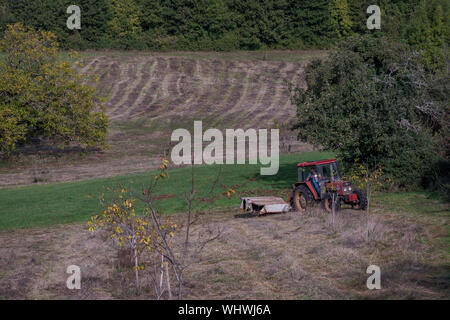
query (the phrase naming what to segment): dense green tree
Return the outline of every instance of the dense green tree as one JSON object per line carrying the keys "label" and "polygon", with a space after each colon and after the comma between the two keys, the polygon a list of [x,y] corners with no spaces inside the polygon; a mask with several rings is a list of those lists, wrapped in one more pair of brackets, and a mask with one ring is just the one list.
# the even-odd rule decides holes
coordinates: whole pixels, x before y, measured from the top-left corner
{"label": "dense green tree", "polygon": [[345,38],[352,34],[371,34],[375,36],[386,35],[400,42],[405,41],[419,50],[425,51],[425,58],[431,68],[443,67],[444,47],[448,44],[449,24],[449,2],[445,0],[378,0],[382,15],[381,30],[368,30],[366,26],[367,8],[374,1],[364,0],[179,0],[81,0],[77,2],[81,9],[82,30],[69,30],[66,26],[67,15],[66,8],[73,3],[69,0],[0,0],[0,28],[4,28],[7,22],[20,22],[44,30],[51,31],[56,34],[60,43],[66,48],[104,48],[224,50],[274,48],[287,48],[291,49],[307,47],[330,48],[341,38]]}
{"label": "dense green tree", "polygon": [[56,34],[58,38],[64,42],[67,38],[69,34],[66,25],[66,20],[68,16],[66,13],[67,6],[65,6],[63,0],[40,1],[36,0],[6,0],[6,4],[13,17],[15,22],[20,22],[29,26],[40,29],[50,31]]}
{"label": "dense green tree", "polygon": [[331,22],[331,26],[333,30],[336,37],[340,39],[349,35],[351,30],[352,23],[350,19],[348,5],[347,0],[332,0],[329,4],[330,16]]}
{"label": "dense green tree", "polygon": [[328,47],[333,40],[333,32],[328,0],[307,0],[300,3],[297,19],[299,20],[299,28],[298,32],[299,36],[306,45],[319,46]]}
{"label": "dense green tree", "polygon": [[0,35],[4,29],[5,29],[7,24],[12,22],[12,16],[9,8],[7,7],[6,0],[0,0]]}
{"label": "dense green tree", "polygon": [[415,48],[424,52],[424,61],[428,69],[434,70],[444,68],[444,48],[446,44],[447,33],[446,33],[447,29],[445,25],[445,15],[441,1],[421,1],[414,12],[407,30],[407,42]]}
{"label": "dense green tree", "polygon": [[352,32],[360,34],[367,32],[366,21],[367,17],[366,12],[367,7],[372,3],[368,0],[348,0],[348,5],[349,17],[351,22],[352,28]]}
{"label": "dense green tree", "polygon": [[[80,0],[76,2],[81,11],[81,30],[68,30],[69,37],[67,41],[69,47],[74,48],[79,48],[83,49],[88,47],[95,48],[99,48],[107,46],[108,23],[112,18],[112,12],[109,4],[109,0]],[[66,8],[74,2],[70,0],[65,0],[64,8]],[[64,18],[67,19],[68,15],[67,13]],[[67,23],[65,19],[63,23]]]}
{"label": "dense green tree", "polygon": [[374,169],[380,164],[386,173],[400,185],[409,186],[418,184],[422,176],[436,159],[435,141],[432,136],[442,129],[442,118],[445,114],[441,102],[433,92],[433,82],[424,75],[420,56],[409,50],[406,46],[393,43],[384,38],[374,38],[367,36],[351,38],[343,43],[324,61],[316,60],[307,67],[306,74],[307,89],[296,88],[293,101],[298,107],[298,120],[299,138],[314,144],[319,144],[330,150],[336,150],[346,163],[358,162]]}
{"label": "dense green tree", "polygon": [[161,0],[136,0],[135,2],[139,7],[139,11],[140,15],[139,18],[141,25],[141,27],[144,32],[162,27],[164,25],[164,21],[162,17],[162,12],[163,8],[161,4]]}
{"label": "dense green tree", "polygon": [[[179,35],[180,43],[183,47],[196,50],[203,49],[213,49],[215,41],[223,37],[233,26],[233,19],[228,9],[222,0],[198,0],[194,1],[185,1],[185,10],[181,11],[185,14],[179,17],[183,22],[180,26],[180,37]],[[233,49],[237,48],[229,48]]]}
{"label": "dense green tree", "polygon": [[78,143],[85,146],[102,146],[105,142],[107,126],[107,120],[103,110],[102,104],[96,97],[94,89],[84,84],[85,78],[74,70],[68,62],[61,59],[54,34],[27,28],[20,24],[9,25],[0,44],[0,48],[7,53],[5,61],[0,63],[0,153],[9,155],[18,142],[29,142],[31,138],[44,138],[60,145],[72,143]]}
{"label": "dense green tree", "polygon": [[142,32],[142,30],[139,18],[142,14],[139,7],[134,0],[110,0],[110,9],[112,13],[112,18],[108,24],[111,42],[116,42],[120,46],[124,48],[131,48],[136,46],[138,42],[138,39]]}
{"label": "dense green tree", "polygon": [[69,0],[53,0],[44,2],[37,0],[4,0],[6,7],[12,16],[11,20],[22,23],[35,28],[50,31],[56,34],[59,42],[63,47],[80,48],[105,46],[104,40],[107,30],[108,22],[111,18],[109,7],[110,0],[78,0],[76,4],[80,7],[82,15],[81,20],[82,26],[81,30],[69,30],[66,25],[67,19],[69,16],[66,11],[68,6],[74,3]]}

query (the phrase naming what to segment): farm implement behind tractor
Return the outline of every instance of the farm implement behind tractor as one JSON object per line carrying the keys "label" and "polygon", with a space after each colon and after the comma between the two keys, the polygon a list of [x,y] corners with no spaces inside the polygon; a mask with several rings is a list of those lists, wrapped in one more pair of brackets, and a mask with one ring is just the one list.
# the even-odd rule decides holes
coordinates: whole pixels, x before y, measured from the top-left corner
{"label": "farm implement behind tractor", "polygon": [[332,211],[333,201],[335,206],[336,211],[340,210],[342,204],[350,205],[353,209],[362,210],[366,208],[367,204],[367,200],[362,190],[353,190],[351,182],[342,179],[338,166],[338,161],[335,159],[328,159],[309,162],[305,162],[297,164],[298,170],[298,181],[293,184],[291,195],[286,203],[282,198],[272,197],[243,197],[241,203],[241,209],[249,212],[253,215],[259,215],[269,213],[277,213],[291,211],[304,211],[320,202],[324,210],[329,213]]}
{"label": "farm implement behind tractor", "polygon": [[287,212],[291,210],[291,206],[287,203],[281,198],[277,197],[244,197],[242,199],[240,208],[251,213],[251,215],[256,215],[270,213],[278,213]]}

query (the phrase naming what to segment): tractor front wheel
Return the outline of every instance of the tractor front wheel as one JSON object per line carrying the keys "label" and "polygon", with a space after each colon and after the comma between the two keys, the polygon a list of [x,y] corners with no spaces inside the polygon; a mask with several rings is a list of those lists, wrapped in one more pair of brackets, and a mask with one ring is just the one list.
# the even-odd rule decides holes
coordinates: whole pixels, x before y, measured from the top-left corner
{"label": "tractor front wheel", "polygon": [[[330,213],[332,213],[333,199],[332,194],[328,193],[326,194],[325,194],[322,200],[322,206],[325,212]],[[335,200],[334,198],[335,204],[335,212],[339,211],[341,207],[341,203],[340,199],[338,195],[335,195]]]}
{"label": "tractor front wheel", "polygon": [[296,211],[305,211],[309,205],[310,206],[313,202],[313,197],[311,193],[305,186],[301,185],[297,187],[296,187],[294,191],[293,196],[291,203],[292,208]]}
{"label": "tractor front wheel", "polygon": [[354,210],[355,209],[358,210],[362,210],[366,209],[367,205],[367,199],[365,195],[362,190],[355,190],[354,193],[357,194],[358,198],[358,203],[352,206]]}

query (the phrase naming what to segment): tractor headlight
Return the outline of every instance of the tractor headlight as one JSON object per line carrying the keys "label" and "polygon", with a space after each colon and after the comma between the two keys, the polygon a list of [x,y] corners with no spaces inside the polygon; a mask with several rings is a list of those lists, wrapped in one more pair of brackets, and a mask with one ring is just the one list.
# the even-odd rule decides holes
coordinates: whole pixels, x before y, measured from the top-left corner
{"label": "tractor headlight", "polygon": [[347,192],[348,190],[348,188],[346,187],[344,187],[344,192]]}

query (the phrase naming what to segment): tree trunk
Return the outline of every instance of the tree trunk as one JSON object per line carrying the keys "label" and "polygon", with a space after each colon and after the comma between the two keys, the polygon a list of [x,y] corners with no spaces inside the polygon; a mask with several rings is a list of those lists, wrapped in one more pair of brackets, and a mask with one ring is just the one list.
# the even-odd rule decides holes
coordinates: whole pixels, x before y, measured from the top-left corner
{"label": "tree trunk", "polygon": [[163,266],[164,262],[164,258],[162,254],[161,255],[160,273],[159,289],[158,298],[159,300],[162,295],[163,290],[162,288],[163,284],[164,270]]}
{"label": "tree trunk", "polygon": [[370,197],[370,186],[371,185],[367,184],[366,192],[367,196],[367,200],[366,215],[366,241],[369,241],[369,215]]}
{"label": "tree trunk", "polygon": [[178,286],[178,300],[182,300],[182,274],[179,275]]}
{"label": "tree trunk", "polygon": [[139,294],[140,289],[139,278],[139,270],[138,255],[136,247],[134,250],[135,265],[135,269],[136,285],[137,291]]}
{"label": "tree trunk", "polygon": [[170,281],[170,277],[169,273],[168,264],[167,262],[164,263],[166,276],[166,281],[168,293],[168,299],[171,300],[172,300],[173,297],[172,296]]}
{"label": "tree trunk", "polygon": [[335,200],[336,196],[334,192],[332,194],[332,226],[334,232],[335,230]]}

